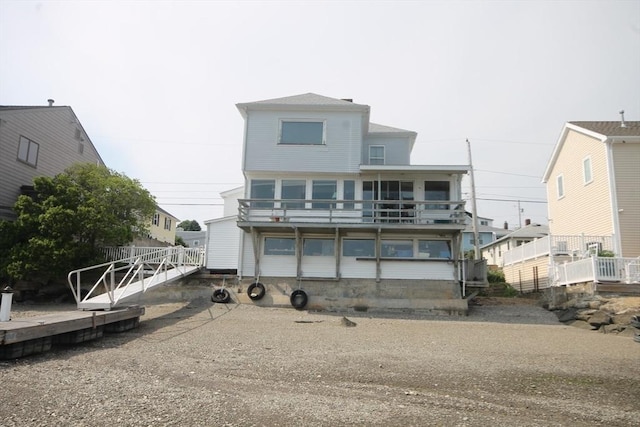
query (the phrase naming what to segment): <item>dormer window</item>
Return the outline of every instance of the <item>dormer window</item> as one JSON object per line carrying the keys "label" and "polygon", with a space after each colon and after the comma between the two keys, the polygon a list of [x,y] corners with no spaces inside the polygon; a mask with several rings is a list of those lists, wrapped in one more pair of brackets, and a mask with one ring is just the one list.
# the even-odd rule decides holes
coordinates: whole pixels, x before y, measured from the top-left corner
{"label": "dormer window", "polygon": [[325,144],[325,121],[321,120],[314,121],[310,120],[280,120],[280,131],[279,144],[297,145],[321,145]]}
{"label": "dormer window", "polygon": [[385,146],[369,146],[369,165],[385,165]]}

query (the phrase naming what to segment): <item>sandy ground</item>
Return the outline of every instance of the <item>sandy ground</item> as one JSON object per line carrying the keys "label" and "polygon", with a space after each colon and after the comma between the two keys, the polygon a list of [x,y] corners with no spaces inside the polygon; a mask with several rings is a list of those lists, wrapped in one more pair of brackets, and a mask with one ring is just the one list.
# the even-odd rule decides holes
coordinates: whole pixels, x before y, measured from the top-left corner
{"label": "sandy ground", "polygon": [[[392,317],[298,311],[288,308],[261,308],[250,305],[214,305],[203,297],[189,302],[145,303],[146,313],[137,329],[71,347],[58,347],[48,353],[0,363],[0,426],[396,426],[637,426],[640,419],[640,345],[630,338],[584,330],[558,323],[555,315],[527,300],[504,301],[485,299],[465,317]],[[29,316],[49,310],[73,310],[74,306],[14,305],[14,317]]]}

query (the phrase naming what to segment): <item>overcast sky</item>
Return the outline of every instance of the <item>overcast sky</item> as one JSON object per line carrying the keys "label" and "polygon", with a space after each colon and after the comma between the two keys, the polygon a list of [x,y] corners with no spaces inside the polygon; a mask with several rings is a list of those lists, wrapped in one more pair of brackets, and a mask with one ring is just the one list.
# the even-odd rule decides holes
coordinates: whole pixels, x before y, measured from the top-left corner
{"label": "overcast sky", "polygon": [[242,185],[241,160],[243,121],[234,104],[312,92],[335,98],[348,98],[371,107],[371,122],[418,132],[411,164],[468,164],[466,137],[471,141],[479,215],[492,218],[499,228],[506,220],[513,229],[526,219],[547,224],[546,193],[541,177],[564,123],[573,120],[619,120],[623,108],[626,120],[640,120],[640,1],[441,1],[386,2],[376,1],[326,2],[120,1],[26,1],[0,0],[0,105],[45,105],[48,98],[72,107],[108,167],[138,180],[156,196],[159,205],[182,220],[195,219],[200,223],[221,216],[219,192]]}

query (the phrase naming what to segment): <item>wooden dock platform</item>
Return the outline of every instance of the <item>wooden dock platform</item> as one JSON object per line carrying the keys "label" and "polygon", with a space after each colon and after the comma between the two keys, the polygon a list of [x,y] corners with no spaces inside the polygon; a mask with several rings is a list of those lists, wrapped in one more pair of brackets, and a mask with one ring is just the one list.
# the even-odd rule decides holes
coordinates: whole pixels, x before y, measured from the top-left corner
{"label": "wooden dock platform", "polygon": [[120,332],[134,328],[138,325],[140,316],[145,312],[144,307],[136,305],[108,311],[77,311],[59,312],[40,316],[20,318],[5,322],[0,322],[0,359],[12,359],[46,351],[56,344],[74,344],[102,337],[104,332]]}

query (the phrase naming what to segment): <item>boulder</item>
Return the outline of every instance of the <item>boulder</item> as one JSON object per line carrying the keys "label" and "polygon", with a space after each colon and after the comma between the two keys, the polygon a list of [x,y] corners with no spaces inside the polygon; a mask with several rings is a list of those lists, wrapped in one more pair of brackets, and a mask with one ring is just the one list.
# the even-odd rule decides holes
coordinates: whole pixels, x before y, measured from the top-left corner
{"label": "boulder", "polygon": [[607,325],[611,323],[611,317],[608,313],[604,311],[598,310],[589,317],[587,321],[594,329],[599,329],[603,325]]}

